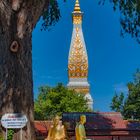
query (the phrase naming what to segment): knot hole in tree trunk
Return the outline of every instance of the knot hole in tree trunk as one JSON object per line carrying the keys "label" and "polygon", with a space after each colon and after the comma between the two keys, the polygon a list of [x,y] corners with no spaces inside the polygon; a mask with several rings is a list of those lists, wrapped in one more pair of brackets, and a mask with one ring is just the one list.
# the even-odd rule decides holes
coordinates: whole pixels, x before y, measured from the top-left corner
{"label": "knot hole in tree trunk", "polygon": [[19,43],[17,41],[13,41],[10,47],[10,51],[14,53],[18,52],[19,48]]}

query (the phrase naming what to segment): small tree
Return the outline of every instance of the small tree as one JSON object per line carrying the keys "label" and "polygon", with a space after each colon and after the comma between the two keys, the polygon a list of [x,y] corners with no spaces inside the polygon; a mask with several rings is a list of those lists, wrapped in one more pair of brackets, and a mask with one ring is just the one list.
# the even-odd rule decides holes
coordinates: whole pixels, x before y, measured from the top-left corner
{"label": "small tree", "polygon": [[70,90],[62,85],[63,84],[58,84],[57,86],[52,88],[47,86],[40,87],[39,89],[39,93],[38,97],[35,101],[35,107],[34,105],[35,115],[35,119],[40,120],[49,119],[56,115],[56,114],[61,115],[62,115],[63,112],[89,112],[88,105],[87,107],[87,102],[84,98],[84,95],[79,93],[79,94],[74,91],[75,90]]}
{"label": "small tree", "polygon": [[119,95],[115,94],[113,98],[112,97],[112,102],[110,106],[113,111],[114,109],[114,111],[123,113],[124,99],[124,94],[122,93]]}
{"label": "small tree", "polygon": [[110,107],[111,107],[112,110],[121,112],[124,117],[124,118],[129,119],[140,119],[140,72],[138,69],[137,71],[134,75],[134,80],[133,82],[129,82],[127,85],[128,89],[128,94],[125,99],[123,94],[117,95],[116,93],[112,99],[112,102]]}

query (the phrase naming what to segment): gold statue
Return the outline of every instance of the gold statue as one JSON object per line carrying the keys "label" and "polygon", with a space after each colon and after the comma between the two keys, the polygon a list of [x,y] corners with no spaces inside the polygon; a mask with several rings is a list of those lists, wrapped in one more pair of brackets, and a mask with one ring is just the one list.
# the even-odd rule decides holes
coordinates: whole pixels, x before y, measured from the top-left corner
{"label": "gold statue", "polygon": [[86,116],[85,115],[81,115],[80,118],[80,120],[77,124],[75,130],[76,136],[76,140],[86,140],[86,133],[84,125],[86,122]]}
{"label": "gold statue", "polygon": [[60,118],[61,117],[57,116],[53,119],[53,124],[50,128],[48,133],[48,137],[44,140],[64,140],[66,135],[65,136],[65,132],[64,125],[61,125],[60,122]]}

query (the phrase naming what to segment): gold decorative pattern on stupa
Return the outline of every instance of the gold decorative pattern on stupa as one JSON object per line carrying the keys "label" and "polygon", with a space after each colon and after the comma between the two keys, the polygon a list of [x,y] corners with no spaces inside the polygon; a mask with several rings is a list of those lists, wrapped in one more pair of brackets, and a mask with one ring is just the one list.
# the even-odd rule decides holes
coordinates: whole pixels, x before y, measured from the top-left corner
{"label": "gold decorative pattern on stupa", "polygon": [[89,93],[89,87],[75,87],[77,88],[73,87],[70,87],[68,88],[73,90],[74,89],[77,93],[81,93],[85,94]]}
{"label": "gold decorative pattern on stupa", "polygon": [[73,24],[81,24],[82,20],[82,16],[73,16]]}
{"label": "gold decorative pattern on stupa", "polygon": [[84,45],[79,35],[79,30],[78,28],[74,29],[76,30],[76,35],[74,41],[69,57],[69,63],[68,68],[69,78],[86,78],[88,75],[88,63],[86,50],[85,50],[83,45]]}

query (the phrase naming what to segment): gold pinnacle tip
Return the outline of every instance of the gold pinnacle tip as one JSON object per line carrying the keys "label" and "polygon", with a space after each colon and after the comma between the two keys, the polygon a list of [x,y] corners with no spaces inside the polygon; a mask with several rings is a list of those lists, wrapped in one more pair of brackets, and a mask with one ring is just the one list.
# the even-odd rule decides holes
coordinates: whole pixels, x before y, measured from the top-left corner
{"label": "gold pinnacle tip", "polygon": [[80,7],[79,0],[76,0],[74,11],[75,12],[81,12]]}

